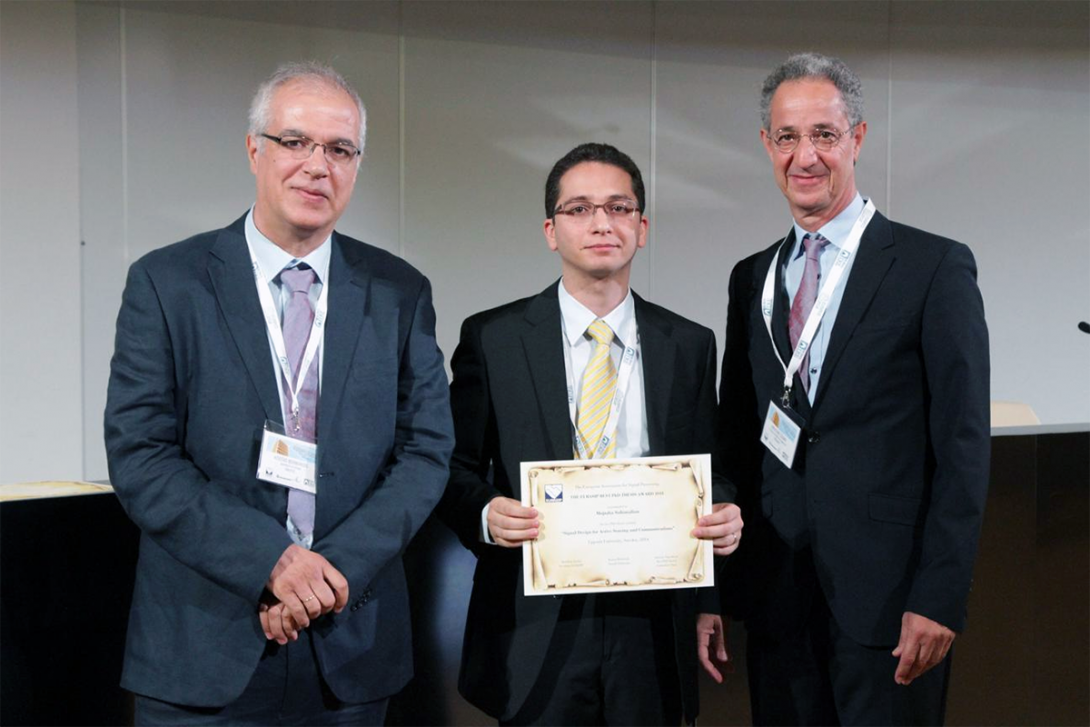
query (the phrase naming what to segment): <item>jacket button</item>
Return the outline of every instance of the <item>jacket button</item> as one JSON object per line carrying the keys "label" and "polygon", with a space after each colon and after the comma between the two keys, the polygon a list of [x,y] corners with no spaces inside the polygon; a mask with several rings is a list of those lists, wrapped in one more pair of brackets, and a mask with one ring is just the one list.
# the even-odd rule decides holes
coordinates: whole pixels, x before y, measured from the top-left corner
{"label": "jacket button", "polygon": [[818,443],[820,440],[820,433],[815,431],[809,434],[808,441],[809,443],[814,444]]}

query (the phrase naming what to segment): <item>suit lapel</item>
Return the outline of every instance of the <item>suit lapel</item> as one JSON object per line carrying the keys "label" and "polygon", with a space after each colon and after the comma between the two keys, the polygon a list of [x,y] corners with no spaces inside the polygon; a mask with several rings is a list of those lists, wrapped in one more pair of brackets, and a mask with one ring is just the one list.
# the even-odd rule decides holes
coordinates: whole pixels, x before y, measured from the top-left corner
{"label": "suit lapel", "polygon": [[[772,325],[773,338],[780,356],[780,362],[785,365],[790,362],[793,352],[790,342],[789,329],[789,315],[792,302],[786,292],[784,280],[784,271],[786,263],[795,246],[796,237],[793,229],[779,246],[776,259],[774,289],[777,293],[774,298]],[[792,408],[805,418],[809,417],[811,409],[810,402],[803,389],[797,371],[793,379],[792,394]],[[761,277],[760,285],[763,289],[765,270]]]}
{"label": "suit lapel", "polygon": [[573,457],[573,446],[564,359],[561,318],[555,283],[530,302],[525,315],[526,328],[521,337],[535,394],[545,430],[552,459],[569,459]]}
{"label": "suit lapel", "polygon": [[860,322],[895,259],[894,244],[888,220],[877,212],[862,237],[856,258],[851,268],[837,316],[832,329],[822,368],[821,376],[814,404],[815,408],[819,405],[836,366],[855,329]]}
{"label": "suit lapel", "polygon": [[[793,352],[790,343],[788,322],[791,303],[785,290],[784,279],[784,268],[787,260],[795,244],[795,236],[793,228],[786,239],[780,243],[777,253],[775,271],[774,290],[778,292],[774,297],[772,324],[773,338],[781,359],[785,363],[789,361]],[[767,268],[760,271],[759,290],[763,289]]]}
{"label": "suit lapel", "polygon": [[371,277],[350,257],[351,251],[342,243],[338,234],[333,234],[329,274],[329,313],[323,340],[322,377],[318,422],[318,442],[329,441],[336,405],[344,396],[347,378],[362,329],[369,314]]}
{"label": "suit lapel", "polygon": [[676,345],[671,337],[672,327],[663,319],[641,298],[633,292],[638,331],[645,396],[645,402],[650,452],[651,456],[666,452],[666,423],[668,418],[676,352]]}
{"label": "suit lapel", "polygon": [[269,420],[282,423],[282,412],[265,323],[256,289],[252,265],[244,235],[244,217],[222,231],[212,248],[208,269],[212,285],[229,330]]}

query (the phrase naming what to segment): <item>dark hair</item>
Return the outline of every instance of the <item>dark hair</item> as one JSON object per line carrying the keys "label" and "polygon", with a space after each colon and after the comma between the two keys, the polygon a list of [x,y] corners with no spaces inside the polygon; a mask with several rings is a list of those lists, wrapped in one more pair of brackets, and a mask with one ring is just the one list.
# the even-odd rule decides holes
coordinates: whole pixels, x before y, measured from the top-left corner
{"label": "dark hair", "polygon": [[639,168],[630,157],[611,145],[599,143],[584,143],[571,150],[554,165],[547,178],[545,186],[545,206],[547,219],[554,217],[560,191],[560,181],[564,174],[576,165],[586,162],[595,162],[614,166],[629,174],[638,206],[642,212],[645,208],[645,188]]}
{"label": "dark hair", "polygon": [[760,106],[762,127],[770,132],[770,111],[772,98],[779,86],[786,81],[817,78],[831,81],[838,90],[844,103],[849,121],[852,127],[858,126],[863,120],[864,111],[862,85],[858,76],[840,59],[815,53],[802,53],[791,56],[783,63],[771,72],[763,83]]}

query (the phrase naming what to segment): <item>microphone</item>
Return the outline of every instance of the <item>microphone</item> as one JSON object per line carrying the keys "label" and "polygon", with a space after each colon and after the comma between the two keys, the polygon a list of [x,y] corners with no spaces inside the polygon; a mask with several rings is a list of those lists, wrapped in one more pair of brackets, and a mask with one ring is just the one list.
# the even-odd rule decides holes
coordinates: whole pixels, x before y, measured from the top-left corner
{"label": "microphone", "polygon": [[1078,329],[1085,333],[1090,334],[1090,324],[1085,321],[1080,321],[1078,324]]}

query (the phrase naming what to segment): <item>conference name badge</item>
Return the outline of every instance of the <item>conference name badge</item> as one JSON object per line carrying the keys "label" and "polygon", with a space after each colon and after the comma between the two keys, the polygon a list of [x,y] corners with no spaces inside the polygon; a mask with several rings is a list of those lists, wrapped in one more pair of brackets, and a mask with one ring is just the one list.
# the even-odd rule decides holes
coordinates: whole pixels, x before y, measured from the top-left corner
{"label": "conference name badge", "polygon": [[257,476],[260,480],[314,494],[316,493],[316,463],[317,445],[297,439],[276,431],[267,423],[263,435],[259,458]]}
{"label": "conference name badge", "polygon": [[786,467],[791,468],[796,452],[802,429],[799,423],[786,410],[782,409],[774,402],[770,402],[761,436],[761,441]]}

